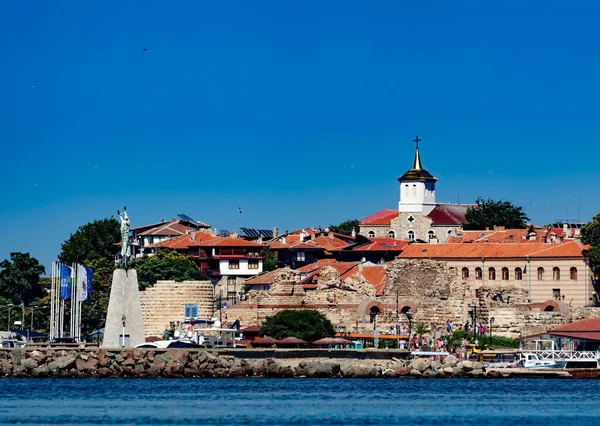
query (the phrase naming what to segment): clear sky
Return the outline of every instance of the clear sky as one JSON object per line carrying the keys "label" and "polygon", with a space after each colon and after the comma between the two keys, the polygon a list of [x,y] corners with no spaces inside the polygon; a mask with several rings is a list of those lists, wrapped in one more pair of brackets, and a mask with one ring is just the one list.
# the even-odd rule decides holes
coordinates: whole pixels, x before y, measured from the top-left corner
{"label": "clear sky", "polygon": [[256,1],[235,2],[159,1],[0,1],[0,177],[4,194],[0,207],[0,261],[14,251],[29,252],[48,268],[69,235],[86,222],[116,215],[116,210],[127,204],[133,227],[175,217],[180,212],[220,229],[244,227],[292,229],[338,223],[346,219],[361,218],[384,208],[398,208],[398,177],[413,165],[414,137],[419,135],[423,166],[438,178],[437,201],[471,203],[479,196],[507,200],[524,207],[534,223],[545,224],[557,219],[589,220],[600,211],[599,183],[600,51],[600,3],[552,1]]}

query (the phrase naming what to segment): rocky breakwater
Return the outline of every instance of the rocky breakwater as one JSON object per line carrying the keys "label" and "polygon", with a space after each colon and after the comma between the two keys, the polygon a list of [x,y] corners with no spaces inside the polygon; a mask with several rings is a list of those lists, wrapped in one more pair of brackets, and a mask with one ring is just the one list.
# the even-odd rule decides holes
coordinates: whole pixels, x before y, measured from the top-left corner
{"label": "rocky breakwater", "polygon": [[108,350],[100,349],[61,350],[57,349],[31,350],[18,349],[10,351],[0,351],[0,376],[5,377],[65,377],[69,378],[104,377],[132,377],[147,378],[162,377],[167,378],[202,377],[268,377],[279,378],[298,377],[325,378],[426,377],[512,377],[522,369],[486,370],[481,362],[460,361],[454,356],[445,357],[443,361],[420,358],[408,361],[395,359],[386,360],[330,359],[302,359],[292,358],[275,360],[271,358],[245,359],[243,351],[232,355],[221,354],[217,351],[174,349],[165,350],[139,349]]}

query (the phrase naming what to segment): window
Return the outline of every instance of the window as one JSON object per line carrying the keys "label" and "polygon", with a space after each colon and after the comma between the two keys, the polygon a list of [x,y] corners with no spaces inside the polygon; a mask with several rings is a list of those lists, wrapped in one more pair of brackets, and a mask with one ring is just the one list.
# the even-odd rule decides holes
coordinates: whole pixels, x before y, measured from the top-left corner
{"label": "window", "polygon": [[198,318],[198,304],[196,303],[186,303],[185,306],[185,318],[186,320],[193,319],[195,319],[194,320]]}
{"label": "window", "polygon": [[416,196],[417,192],[416,184],[413,184],[413,185],[412,189],[413,187],[412,195],[415,196]]}
{"label": "window", "polygon": [[539,280],[543,280],[544,278],[544,268],[540,267],[537,270],[537,279]]}
{"label": "window", "polygon": [[475,270],[475,279],[478,280],[482,280],[482,269],[478,267]]}
{"label": "window", "polygon": [[462,279],[465,280],[469,278],[469,269],[465,267],[463,268],[462,269]]}
{"label": "window", "polygon": [[515,268],[515,280],[522,280],[522,269],[520,267],[516,267],[518,268]]}
{"label": "window", "polygon": [[508,280],[509,278],[509,271],[507,267],[503,267],[502,270],[502,280]]}
{"label": "window", "polygon": [[434,232],[432,231],[428,231],[428,240],[432,240],[434,237]]}
{"label": "window", "polygon": [[493,268],[489,268],[488,272],[489,280],[495,280],[496,278],[496,273],[495,268],[491,267]]}
{"label": "window", "polygon": [[556,299],[562,298],[561,297],[560,289],[554,289],[552,290],[553,292],[553,297]]}
{"label": "window", "polygon": [[297,252],[297,261],[300,262],[304,262],[305,260],[305,252]]}
{"label": "window", "polygon": [[258,269],[259,267],[259,261],[256,259],[249,259],[248,262],[248,269]]}
{"label": "window", "polygon": [[392,230],[391,229],[388,233],[388,237],[391,238],[395,238],[396,236],[395,232]]}
{"label": "window", "polygon": [[375,235],[374,231],[369,231],[368,233],[368,237],[370,238],[374,238],[375,236]]}
{"label": "window", "polygon": [[575,267],[571,267],[570,270],[570,279],[573,280],[577,280],[577,268]]}
{"label": "window", "polygon": [[408,196],[409,194],[409,186],[407,183],[405,186],[405,195]]}
{"label": "window", "polygon": [[408,238],[410,241],[414,241],[415,237],[414,239],[414,233],[413,231],[409,231],[408,234]]}
{"label": "window", "polygon": [[553,280],[560,280],[560,269],[558,267],[554,267],[553,270]]}
{"label": "window", "polygon": [[229,269],[239,269],[239,260],[229,260]]}

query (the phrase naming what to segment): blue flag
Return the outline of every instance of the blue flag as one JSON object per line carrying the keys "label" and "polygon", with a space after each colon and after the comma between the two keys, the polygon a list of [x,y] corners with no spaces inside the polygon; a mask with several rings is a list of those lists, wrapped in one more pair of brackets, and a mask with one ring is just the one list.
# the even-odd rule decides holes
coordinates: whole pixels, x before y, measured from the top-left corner
{"label": "blue flag", "polygon": [[73,268],[62,264],[60,266],[60,299],[63,300],[71,298],[72,290]]}
{"label": "blue flag", "polygon": [[92,293],[92,281],[93,271],[90,267],[85,267],[86,272],[87,276],[87,301],[91,301]]}

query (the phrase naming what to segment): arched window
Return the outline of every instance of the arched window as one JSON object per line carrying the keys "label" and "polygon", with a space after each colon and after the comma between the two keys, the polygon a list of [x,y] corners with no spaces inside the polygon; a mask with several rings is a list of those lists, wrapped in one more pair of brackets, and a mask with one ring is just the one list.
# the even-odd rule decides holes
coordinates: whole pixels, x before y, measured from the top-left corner
{"label": "arched window", "polygon": [[416,184],[413,184],[413,194],[411,195],[416,196],[417,194],[417,189]]}
{"label": "arched window", "polygon": [[372,306],[369,313],[370,319],[370,323],[372,323],[376,320],[377,314],[378,316],[381,312],[380,309],[376,306]]}
{"label": "arched window", "polygon": [[558,267],[554,267],[553,270],[553,280],[560,280],[560,269]]}
{"label": "arched window", "polygon": [[430,230],[429,232],[428,230],[428,240],[432,240],[434,237],[434,232]]}
{"label": "arched window", "polygon": [[570,270],[570,279],[573,280],[577,280],[577,268],[575,267],[571,267]]}
{"label": "arched window", "polygon": [[414,233],[412,230],[408,232],[408,238],[410,241],[414,241]]}
{"label": "arched window", "polygon": [[408,196],[409,194],[409,186],[407,183],[405,186],[405,195]]}
{"label": "arched window", "polygon": [[476,280],[482,280],[482,269],[478,267],[475,270],[475,276]]}
{"label": "arched window", "polygon": [[463,280],[467,280],[469,277],[469,269],[467,267],[463,267],[465,268],[462,268],[462,278]]}
{"label": "arched window", "polygon": [[507,267],[503,267],[502,270],[502,280],[508,280],[509,278],[509,271]]}
{"label": "arched window", "polygon": [[543,267],[539,267],[537,270],[537,279],[539,280],[543,280],[544,278],[544,269]]}
{"label": "arched window", "polygon": [[496,273],[495,268],[491,267],[493,268],[489,268],[488,272],[489,274],[489,280],[495,280],[496,278]]}
{"label": "arched window", "polygon": [[368,233],[368,237],[370,238],[374,238],[375,236],[375,235],[374,231],[369,231]]}
{"label": "arched window", "polygon": [[516,267],[518,268],[515,268],[515,280],[522,280],[522,269],[520,267]]}
{"label": "arched window", "polygon": [[388,237],[391,238],[395,238],[396,236],[395,232],[392,230],[391,229],[388,233]]}

